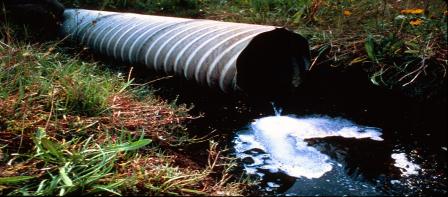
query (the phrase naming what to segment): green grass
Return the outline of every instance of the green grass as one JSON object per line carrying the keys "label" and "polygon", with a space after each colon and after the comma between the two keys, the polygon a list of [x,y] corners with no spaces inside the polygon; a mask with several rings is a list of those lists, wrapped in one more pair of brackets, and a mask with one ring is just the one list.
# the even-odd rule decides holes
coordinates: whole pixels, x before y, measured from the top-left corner
{"label": "green grass", "polygon": [[[57,43],[35,44],[2,41],[0,47],[0,195],[72,195],[81,193],[91,195],[208,195],[226,191],[231,195],[241,194],[250,182],[246,180],[234,180],[229,172],[235,165],[235,161],[227,158],[218,150],[215,142],[210,146],[209,153],[211,162],[205,166],[197,164],[190,155],[176,154],[177,148],[200,141],[186,133],[185,123],[192,118],[189,114],[187,106],[165,101],[155,96],[148,87],[135,84],[129,77],[108,69],[103,65],[78,58],[84,54],[75,54],[68,52]],[[1,35],[8,35],[6,30],[2,28]],[[4,40],[14,40],[12,37]]]}
{"label": "green grass", "polygon": [[114,175],[113,170],[121,152],[126,152],[138,149],[147,145],[152,141],[145,139],[139,139],[134,141],[130,141],[122,139],[114,143],[108,142],[109,138],[105,143],[99,143],[94,141],[94,136],[91,136],[82,142],[80,138],[74,138],[67,142],[63,143],[54,142],[46,134],[45,129],[39,128],[33,139],[35,150],[34,154],[26,155],[25,153],[22,157],[27,157],[35,162],[44,163],[47,172],[43,175],[25,176],[39,180],[31,182],[31,180],[22,180],[30,183],[14,190],[7,195],[46,195],[60,195],[72,194],[76,191],[82,191],[88,194],[100,192],[109,192],[114,194],[118,194],[117,188],[123,185],[126,180],[118,178],[112,179]]}
{"label": "green grass", "polygon": [[[75,59],[66,57],[67,56],[59,53],[50,55],[50,51],[54,49],[53,47],[48,48],[49,52],[41,53],[35,52],[35,47],[28,45],[20,50],[14,49],[5,49],[12,50],[8,53],[19,53],[15,56],[3,55],[0,70],[0,82],[3,86],[0,90],[0,97],[5,99],[9,96],[17,95],[18,97],[14,105],[18,108],[30,103],[25,101],[35,102],[46,101],[44,108],[53,110],[55,116],[69,112],[79,115],[85,115],[89,116],[98,115],[108,110],[107,105],[107,100],[111,95],[119,92],[120,90],[125,89],[127,84],[122,81],[112,80],[112,73],[103,72],[98,69],[96,65],[87,64]],[[33,92],[38,94],[31,97],[25,97],[26,92]],[[102,72],[102,75],[91,75],[98,72]]]}
{"label": "green grass", "polygon": [[[221,20],[284,26],[301,34],[308,38],[311,46],[312,58],[312,70],[327,66],[339,70],[343,70],[349,67],[358,67],[364,70],[373,84],[387,88],[393,88],[408,92],[411,96],[426,97],[433,94],[440,94],[446,85],[446,74],[448,65],[447,48],[447,5],[442,1],[417,1],[413,0],[401,1],[390,1],[368,0],[352,1],[348,0],[338,1],[308,0],[287,1],[267,0],[249,0],[245,1],[231,1],[217,5],[213,5],[203,9],[207,10],[204,17]],[[421,9],[422,13],[404,13],[405,9]]]}
{"label": "green grass", "polygon": [[207,5],[208,1],[196,0],[103,0],[99,1],[91,0],[62,0],[61,2],[70,7],[85,7],[97,9],[114,10],[131,10],[135,12],[138,12],[150,14],[156,14],[178,16],[184,16],[197,17],[202,14],[201,7]]}
{"label": "green grass", "polygon": [[[298,31],[309,37],[315,54],[315,67],[319,66],[320,61],[339,67],[351,67],[355,66],[363,68],[369,76],[373,84],[390,88],[409,89],[415,92],[426,88],[424,94],[431,94],[435,87],[440,87],[442,83],[446,83],[446,71],[448,63],[446,53],[447,31],[447,17],[444,13],[446,6],[442,1],[430,1],[426,4],[420,1],[407,1],[402,3],[391,1],[345,1],[341,4],[322,4],[313,19],[307,19],[304,27],[299,26]],[[400,14],[402,10],[419,8],[425,11],[419,14]],[[417,20],[422,21],[420,25],[411,22]],[[350,11],[351,15],[344,15],[343,11]],[[330,18],[328,13],[335,13]]]}

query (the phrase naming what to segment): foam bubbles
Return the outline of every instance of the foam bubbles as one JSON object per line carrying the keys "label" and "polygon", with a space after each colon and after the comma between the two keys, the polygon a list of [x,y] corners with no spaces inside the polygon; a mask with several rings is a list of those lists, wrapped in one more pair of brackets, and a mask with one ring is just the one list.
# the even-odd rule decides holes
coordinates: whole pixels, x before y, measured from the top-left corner
{"label": "foam bubbles", "polygon": [[418,171],[421,169],[419,165],[413,163],[408,160],[405,153],[394,153],[390,156],[395,160],[394,166],[398,167],[400,170],[403,176],[418,175],[419,173]]}
{"label": "foam bubbles", "polygon": [[251,158],[249,162],[245,165],[246,173],[255,172],[260,169],[269,171],[274,173],[280,171],[294,177],[304,177],[309,179],[318,178],[322,176],[333,169],[333,165],[337,164],[326,155],[317,150],[316,148],[309,146],[305,140],[313,138],[323,138],[333,136],[338,136],[348,138],[369,138],[373,140],[382,141],[380,129],[376,128],[357,125],[350,121],[341,118],[319,117],[311,117],[297,118],[286,116],[271,116],[255,120],[247,130],[238,132],[234,141],[237,157],[243,159]]}

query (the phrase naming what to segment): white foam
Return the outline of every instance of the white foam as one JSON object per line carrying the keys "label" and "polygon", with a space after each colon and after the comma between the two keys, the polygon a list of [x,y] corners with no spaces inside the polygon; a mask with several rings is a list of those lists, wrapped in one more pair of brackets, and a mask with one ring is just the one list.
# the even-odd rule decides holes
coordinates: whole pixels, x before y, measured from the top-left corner
{"label": "white foam", "polygon": [[[266,169],[272,172],[282,171],[289,175],[294,177],[317,178],[332,170],[334,164],[327,155],[323,154],[313,147],[309,146],[304,139],[331,137],[329,136],[338,136],[348,138],[367,138],[382,141],[380,129],[357,125],[345,119],[324,117],[315,117],[297,118],[286,116],[271,116],[255,120],[251,125],[251,129],[237,135],[235,142],[235,148],[237,153],[237,157],[242,158],[249,157],[256,158],[256,165],[251,165],[251,167],[257,167],[261,169]],[[254,147],[265,152],[264,156],[261,158],[255,154],[246,153]],[[260,165],[260,158],[263,162]]]}
{"label": "white foam", "polygon": [[421,169],[419,165],[413,163],[408,160],[405,153],[394,153],[390,156],[395,160],[394,166],[398,167],[402,173],[403,176],[418,175],[419,173],[418,171]]}

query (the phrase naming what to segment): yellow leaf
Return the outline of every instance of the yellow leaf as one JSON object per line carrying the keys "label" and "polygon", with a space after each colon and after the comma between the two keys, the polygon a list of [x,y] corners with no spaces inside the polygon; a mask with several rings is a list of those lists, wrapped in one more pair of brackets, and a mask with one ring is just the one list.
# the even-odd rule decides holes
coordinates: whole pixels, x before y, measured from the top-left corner
{"label": "yellow leaf", "polygon": [[361,62],[365,61],[367,58],[363,57],[358,57],[354,59],[348,64],[351,65]]}
{"label": "yellow leaf", "polygon": [[411,12],[411,14],[423,14],[424,12],[424,10],[419,8],[417,9],[413,9]]}
{"label": "yellow leaf", "polygon": [[418,8],[415,8],[411,9],[405,9],[400,11],[401,14],[422,14],[424,13],[424,9]]}
{"label": "yellow leaf", "polygon": [[422,24],[423,22],[423,20],[416,18],[418,19],[411,19],[411,21],[409,23],[413,26],[418,26]]}
{"label": "yellow leaf", "polygon": [[343,13],[344,16],[349,16],[353,13],[352,12],[348,10],[344,10]]}

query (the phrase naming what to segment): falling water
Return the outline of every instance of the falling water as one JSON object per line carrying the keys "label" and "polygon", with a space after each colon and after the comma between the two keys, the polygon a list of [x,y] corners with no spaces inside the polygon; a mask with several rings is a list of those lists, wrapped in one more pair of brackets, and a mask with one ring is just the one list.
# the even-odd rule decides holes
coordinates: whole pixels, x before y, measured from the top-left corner
{"label": "falling water", "polygon": [[281,114],[283,110],[281,107],[277,107],[274,102],[271,102],[271,104],[273,108],[275,116],[281,116]]}

